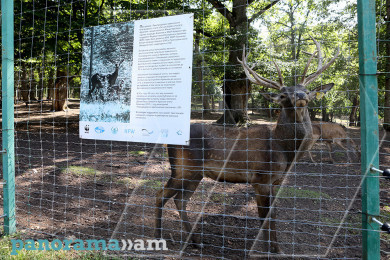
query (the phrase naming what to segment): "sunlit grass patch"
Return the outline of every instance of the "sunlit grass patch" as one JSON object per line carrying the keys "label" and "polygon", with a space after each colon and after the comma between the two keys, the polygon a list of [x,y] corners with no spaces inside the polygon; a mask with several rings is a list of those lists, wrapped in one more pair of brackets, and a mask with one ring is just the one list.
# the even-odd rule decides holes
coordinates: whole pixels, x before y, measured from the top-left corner
{"label": "sunlit grass patch", "polygon": [[299,198],[318,199],[331,199],[331,197],[327,194],[323,192],[314,191],[312,190],[302,189],[291,187],[284,187],[280,188],[277,188],[277,193],[279,190],[278,197],[281,198]]}
{"label": "sunlit grass patch", "polygon": [[321,217],[321,221],[324,225],[328,225],[336,228],[337,227],[341,225],[342,228],[348,230],[349,233],[356,235],[361,233],[361,221],[360,216],[356,215],[350,215],[343,221],[345,222],[341,223],[342,219],[343,218],[333,218],[329,216],[323,216]]}
{"label": "sunlit grass patch", "polygon": [[161,189],[163,186],[162,182],[157,180],[140,180],[139,182],[138,180],[138,185],[136,186],[142,187],[154,189]]}
{"label": "sunlit grass patch", "polygon": [[77,166],[70,166],[66,168],[63,168],[61,171],[68,174],[75,175],[81,177],[88,177],[101,176],[103,173],[95,169],[89,167]]}
{"label": "sunlit grass patch", "polygon": [[148,154],[146,151],[131,151],[127,153],[130,155],[135,156],[144,156]]}
{"label": "sunlit grass patch", "polygon": [[[390,206],[383,206],[385,207],[381,208],[380,214],[382,217],[382,222],[390,223]],[[383,232],[382,234],[381,232],[381,237],[386,240],[389,240],[390,238],[390,234]]]}

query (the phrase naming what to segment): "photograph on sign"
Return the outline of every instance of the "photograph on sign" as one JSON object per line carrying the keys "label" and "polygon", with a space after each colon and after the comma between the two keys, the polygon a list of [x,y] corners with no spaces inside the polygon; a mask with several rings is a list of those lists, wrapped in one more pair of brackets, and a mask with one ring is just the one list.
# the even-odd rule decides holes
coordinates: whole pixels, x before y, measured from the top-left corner
{"label": "photograph on sign", "polygon": [[97,26],[84,29],[81,99],[80,104],[80,138],[91,139],[174,144],[188,144],[190,123],[192,70],[193,14],[188,14],[122,23]]}

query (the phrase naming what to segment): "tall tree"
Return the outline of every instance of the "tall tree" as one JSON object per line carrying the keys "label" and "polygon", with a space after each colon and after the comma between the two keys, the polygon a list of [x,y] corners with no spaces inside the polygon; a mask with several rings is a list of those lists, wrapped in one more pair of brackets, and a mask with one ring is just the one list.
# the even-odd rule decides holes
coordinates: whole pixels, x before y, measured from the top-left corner
{"label": "tall tree", "polygon": [[220,123],[244,125],[248,122],[247,106],[251,87],[247,83],[242,69],[237,60],[242,58],[242,54],[243,46],[248,43],[248,39],[251,29],[251,24],[274,5],[279,2],[279,0],[268,2],[256,7],[259,9],[251,15],[248,14],[252,4],[260,5],[253,0],[235,0],[229,1],[225,6],[224,2],[217,0],[207,0],[226,20],[228,24],[228,29],[225,36],[225,53],[228,57],[226,62],[223,87],[223,91],[225,98],[225,114],[216,122]]}

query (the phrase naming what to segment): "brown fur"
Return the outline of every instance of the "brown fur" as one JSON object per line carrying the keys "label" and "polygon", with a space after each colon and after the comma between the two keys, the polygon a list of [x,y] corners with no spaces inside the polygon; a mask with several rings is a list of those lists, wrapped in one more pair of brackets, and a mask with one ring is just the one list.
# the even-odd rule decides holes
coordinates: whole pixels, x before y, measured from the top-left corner
{"label": "brown fur", "polygon": [[270,237],[270,250],[275,253],[280,251],[276,238],[274,211],[270,211],[275,193],[274,188],[281,183],[288,172],[291,165],[302,156],[309,147],[312,136],[312,129],[307,107],[308,102],[315,97],[316,92],[327,92],[334,84],[329,84],[318,88],[310,92],[300,85],[292,87],[283,87],[280,94],[268,96],[282,106],[278,121],[274,129],[266,125],[253,126],[248,128],[228,127],[216,125],[204,125],[196,124],[191,126],[189,146],[182,146],[168,145],[169,160],[171,165],[171,177],[162,189],[156,195],[156,237],[160,238],[162,234],[161,222],[162,214],[162,209],[167,201],[174,196],[174,200],[185,228],[196,244],[200,243],[199,238],[191,234],[192,229],[186,211],[186,205],[202,179],[208,177],[217,181],[236,183],[248,183],[254,187],[258,206],[259,218],[262,222],[270,216],[270,230],[264,230],[266,237]]}
{"label": "brown fur", "polygon": [[162,235],[162,210],[166,202],[173,197],[185,229],[189,234],[187,241],[191,238],[197,244],[201,243],[199,238],[193,234],[186,211],[186,205],[202,179],[206,177],[219,181],[251,184],[255,191],[259,217],[263,227],[269,221],[269,229],[264,229],[264,239],[269,240],[269,251],[279,253],[280,249],[277,242],[275,224],[275,216],[272,203],[275,196],[275,187],[282,183],[291,166],[298,160],[310,146],[313,136],[312,127],[307,107],[308,103],[316,97],[320,97],[319,92],[325,93],[332,88],[334,84],[329,84],[319,87],[312,91],[308,91],[305,87],[314,80],[335,61],[339,54],[340,48],[336,51],[335,56],[323,66],[319,61],[316,72],[306,76],[310,63],[317,53],[319,60],[322,60],[320,44],[311,36],[318,50],[313,53],[306,66],[300,82],[297,86],[285,87],[279,67],[274,62],[280,80],[275,81],[264,78],[259,75],[247,64],[244,45],[242,60],[238,60],[250,81],[264,87],[277,89],[279,93],[271,93],[265,96],[281,106],[281,111],[276,126],[272,129],[267,126],[258,126],[247,128],[229,127],[213,125],[192,125],[190,133],[190,146],[168,146],[169,159],[171,166],[171,177],[165,185],[158,193],[156,197],[156,216],[155,223],[156,231],[155,236],[159,239]]}
{"label": "brown fur", "polygon": [[348,162],[352,162],[351,158],[348,151],[352,151],[357,158],[358,155],[356,151],[359,149],[352,139],[349,139],[347,134],[342,126],[338,124],[329,122],[313,122],[312,126],[313,130],[313,138],[310,147],[309,152],[310,160],[314,163],[313,157],[310,151],[313,147],[315,143],[319,140],[323,142],[328,146],[329,156],[333,164],[335,162],[332,155],[333,151],[332,144],[335,144],[345,150],[348,158]]}

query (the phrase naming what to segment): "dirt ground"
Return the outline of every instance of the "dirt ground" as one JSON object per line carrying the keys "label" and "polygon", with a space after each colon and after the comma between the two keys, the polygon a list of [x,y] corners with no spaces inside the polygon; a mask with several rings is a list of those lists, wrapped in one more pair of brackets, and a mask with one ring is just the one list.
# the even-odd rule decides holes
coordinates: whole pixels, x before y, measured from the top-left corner
{"label": "dirt ground", "polygon": [[[78,101],[69,102],[69,110],[65,112],[51,112],[49,103],[18,104],[15,109],[16,133],[16,180],[17,228],[28,238],[108,239],[112,238],[133,240],[153,238],[154,228],[155,194],[165,183],[170,174],[165,149],[160,145],[105,141],[83,140],[78,137]],[[217,258],[239,259],[253,257],[284,259],[304,259],[309,258],[322,259],[337,258],[358,259],[362,257],[361,221],[360,158],[349,164],[344,151],[336,149],[334,155],[336,163],[332,165],[325,145],[317,144],[314,148],[315,165],[307,155],[298,163],[281,188],[276,204],[278,242],[286,256],[271,255],[262,241],[263,237],[259,235],[259,223],[253,189],[248,184],[217,183],[209,179],[203,180],[190,201],[187,208],[190,219],[203,243],[203,247],[196,247],[190,243],[185,249],[181,250],[187,236],[172,200],[167,203],[163,213],[163,237],[167,240],[168,252],[136,252],[152,257],[164,257],[169,258],[188,257],[212,259]],[[389,222],[390,216],[390,192],[389,181],[381,179],[381,207]],[[390,144],[385,137],[380,148],[380,162],[383,167],[390,167]],[[381,233],[382,258],[386,259],[390,251],[390,236]],[[360,128],[347,128],[348,135],[360,144]],[[217,118],[217,113],[205,118],[193,113],[194,121],[208,123]],[[137,256],[133,250],[119,255],[124,258]],[[255,117],[254,123],[265,123],[265,121]]]}

